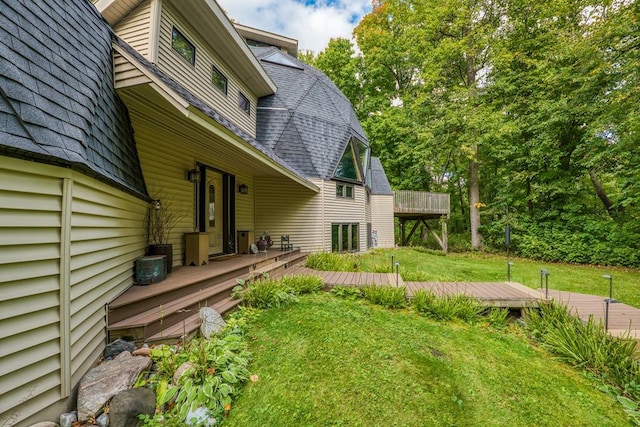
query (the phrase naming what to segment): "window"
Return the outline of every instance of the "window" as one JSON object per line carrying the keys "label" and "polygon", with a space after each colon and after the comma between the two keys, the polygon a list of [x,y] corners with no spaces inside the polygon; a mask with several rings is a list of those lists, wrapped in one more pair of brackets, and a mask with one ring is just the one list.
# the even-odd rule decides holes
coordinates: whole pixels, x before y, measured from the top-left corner
{"label": "window", "polygon": [[332,251],[336,252],[359,251],[359,224],[355,223],[351,224],[332,224]]}
{"label": "window", "polygon": [[239,92],[238,105],[240,109],[242,109],[245,113],[250,114],[251,105],[249,100],[244,94],[240,93]]}
{"label": "window", "polygon": [[227,93],[227,89],[228,81],[224,74],[214,66],[212,68],[212,83],[226,95]]}
{"label": "window", "polygon": [[172,32],[172,37],[171,44],[173,49],[183,58],[191,64],[195,66],[195,47],[180,31],[173,27]]}
{"label": "window", "polygon": [[336,196],[338,197],[349,198],[354,198],[354,187],[351,185],[344,184],[340,183],[336,183]]}
{"label": "window", "polygon": [[358,172],[356,165],[354,161],[354,155],[351,143],[349,143],[346,148],[344,153],[339,163],[335,173],[335,177],[340,178],[356,181],[360,180],[359,179]]}

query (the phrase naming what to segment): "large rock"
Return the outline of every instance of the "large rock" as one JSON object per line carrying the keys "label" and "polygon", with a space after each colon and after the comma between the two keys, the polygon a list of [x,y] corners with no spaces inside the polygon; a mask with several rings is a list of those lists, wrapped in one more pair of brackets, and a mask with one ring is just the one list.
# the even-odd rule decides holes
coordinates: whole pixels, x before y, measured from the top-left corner
{"label": "large rock", "polygon": [[152,417],[155,412],[156,396],[152,390],[145,388],[133,388],[119,393],[113,397],[110,404],[109,419],[109,427],[137,427],[142,426],[142,421],[137,417],[141,414],[146,414]]}
{"label": "large rock", "polygon": [[103,356],[105,360],[110,360],[122,352],[127,351],[131,353],[135,351],[137,347],[136,347],[135,343],[123,340],[124,339],[117,339],[107,345],[103,351]]}
{"label": "large rock", "polygon": [[114,359],[96,367],[87,373],[81,380],[78,391],[78,399],[77,406],[78,418],[80,422],[85,422],[91,417],[96,416],[101,409],[112,397],[118,393],[131,388],[141,372],[149,367],[151,363],[151,359],[144,356],[133,356],[127,350],[117,355]]}
{"label": "large rock", "polygon": [[208,307],[202,307],[199,312],[201,323],[200,330],[204,338],[209,339],[211,335],[216,334],[223,330],[226,324],[222,317],[215,309]]}

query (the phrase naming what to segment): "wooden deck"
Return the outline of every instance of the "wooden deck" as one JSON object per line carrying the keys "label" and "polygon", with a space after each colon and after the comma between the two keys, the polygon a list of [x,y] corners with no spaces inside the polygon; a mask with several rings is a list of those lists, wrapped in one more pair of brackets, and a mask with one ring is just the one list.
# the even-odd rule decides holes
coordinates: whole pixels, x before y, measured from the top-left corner
{"label": "wooden deck", "polygon": [[[570,311],[586,322],[592,315],[596,321],[600,320],[604,325],[605,311],[605,301],[606,297],[554,290],[549,289],[549,297],[566,305]],[[617,336],[628,334],[636,339],[640,338],[640,309],[621,303],[613,303],[609,305],[609,312],[608,329],[611,334]]]}
{"label": "wooden deck", "polygon": [[295,267],[286,271],[286,275],[301,274],[314,274],[322,277],[327,287],[345,286],[387,285],[397,287],[406,286],[407,297],[411,298],[417,290],[421,289],[434,292],[439,295],[465,294],[474,297],[489,306],[512,308],[537,307],[544,297],[541,293],[518,283],[512,282],[487,283],[469,282],[404,282],[401,276],[391,273],[342,272],[319,271],[303,267]]}

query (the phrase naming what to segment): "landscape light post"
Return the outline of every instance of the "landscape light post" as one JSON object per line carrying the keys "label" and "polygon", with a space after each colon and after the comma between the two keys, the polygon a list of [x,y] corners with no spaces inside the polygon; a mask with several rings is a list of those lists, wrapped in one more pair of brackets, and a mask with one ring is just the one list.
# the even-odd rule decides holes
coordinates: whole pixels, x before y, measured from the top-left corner
{"label": "landscape light post", "polygon": [[604,300],[605,304],[605,331],[608,331],[609,319],[609,305],[617,302],[616,300],[612,298],[612,275],[603,275],[602,277],[609,280],[609,298]]}
{"label": "landscape light post", "polygon": [[394,254],[391,254],[391,261],[392,271],[393,273],[395,263],[394,262]]}
{"label": "landscape light post", "polygon": [[507,276],[508,282],[511,282],[511,267],[513,264],[513,262],[507,262]]}
{"label": "landscape light post", "polygon": [[540,288],[542,288],[543,282],[543,276],[545,279],[545,299],[548,299],[548,281],[549,273],[547,269],[543,267],[540,272]]}
{"label": "landscape light post", "polygon": [[399,286],[399,267],[400,263],[398,262],[395,263],[396,275],[396,286]]}

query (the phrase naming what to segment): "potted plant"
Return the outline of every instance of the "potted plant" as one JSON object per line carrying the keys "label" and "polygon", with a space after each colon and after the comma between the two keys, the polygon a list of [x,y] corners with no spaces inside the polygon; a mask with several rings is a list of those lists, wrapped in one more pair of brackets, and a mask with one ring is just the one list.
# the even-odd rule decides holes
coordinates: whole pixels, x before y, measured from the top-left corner
{"label": "potted plant", "polygon": [[172,271],[173,246],[169,241],[171,233],[182,217],[183,213],[175,205],[173,197],[161,192],[154,194],[153,199],[148,210],[145,222],[147,235],[148,244],[147,255],[166,255],[166,271],[168,275]]}
{"label": "potted plant", "polygon": [[259,239],[256,243],[259,251],[262,252],[266,252],[268,248],[270,248],[273,244],[273,243],[270,236],[267,232],[263,232]]}

